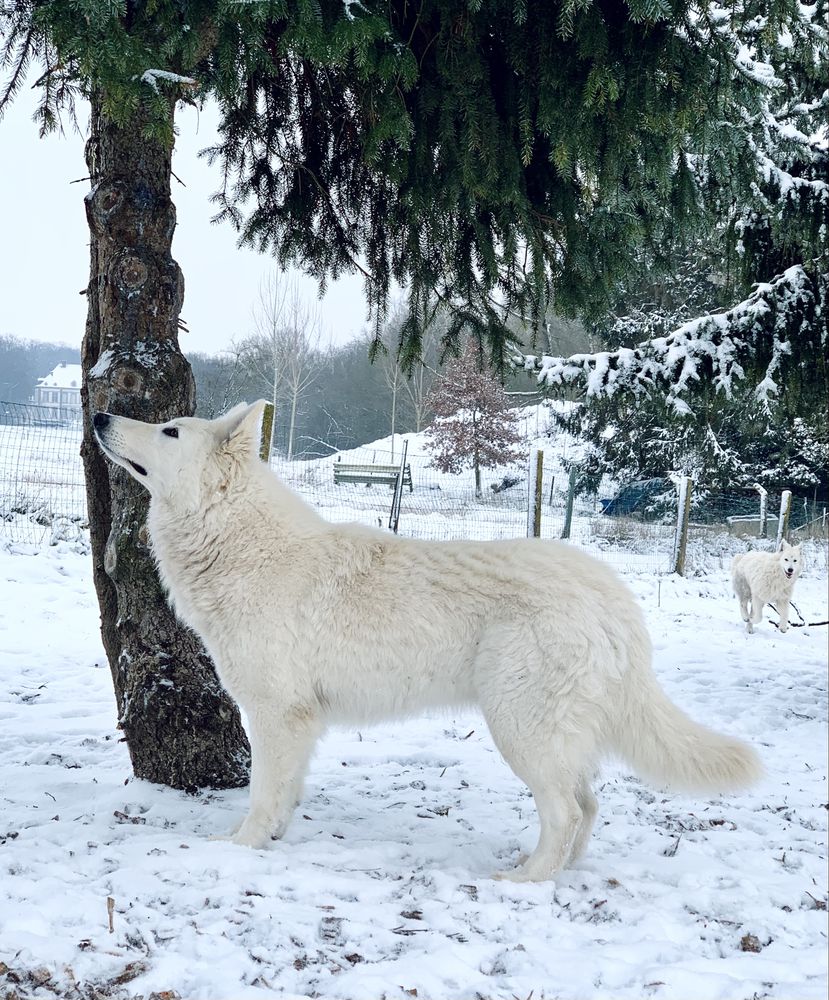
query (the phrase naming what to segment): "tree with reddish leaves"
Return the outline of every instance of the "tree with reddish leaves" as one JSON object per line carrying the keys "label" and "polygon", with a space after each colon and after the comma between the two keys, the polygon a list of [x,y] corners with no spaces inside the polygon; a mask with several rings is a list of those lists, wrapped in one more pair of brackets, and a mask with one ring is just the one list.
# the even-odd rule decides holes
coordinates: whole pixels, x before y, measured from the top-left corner
{"label": "tree with reddish leaves", "polygon": [[428,406],[435,412],[435,422],[425,431],[433,453],[432,465],[441,471],[457,474],[467,467],[474,470],[476,496],[481,498],[481,470],[515,462],[526,458],[526,450],[518,425],[518,416],[514,410],[510,410],[504,389],[490,369],[485,367],[478,345],[470,339],[461,356],[448,363],[436,379],[428,399]]}

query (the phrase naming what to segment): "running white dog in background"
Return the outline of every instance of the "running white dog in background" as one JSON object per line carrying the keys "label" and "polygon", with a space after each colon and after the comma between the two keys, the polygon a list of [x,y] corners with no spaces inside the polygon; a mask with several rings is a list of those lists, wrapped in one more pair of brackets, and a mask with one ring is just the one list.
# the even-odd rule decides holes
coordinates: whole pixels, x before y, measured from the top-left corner
{"label": "running white dog in background", "polygon": [[160,573],[177,613],[204,641],[225,687],[246,713],[252,750],[249,812],[231,840],[259,849],[286,830],[315,743],[329,723],[364,724],[445,706],[478,705],[505,760],[534,793],[541,834],[533,854],[506,876],[519,881],[548,879],[584,852],[598,807],[590,786],[601,755],[615,751],[642,774],[681,789],[709,792],[745,787],[762,773],[753,749],[691,721],[664,695],[651,669],[651,646],[641,613],[630,592],[609,568],[567,544],[534,540],[447,543],[409,540],[369,527],[327,523],[281,482],[257,455],[264,402],[237,407],[216,421],[182,417],[157,426],[99,412],[93,422],[104,452],[146,486],[151,496],[148,526]]}
{"label": "running white dog in background", "polygon": [[739,602],[742,620],[747,623],[747,633],[753,633],[755,625],[761,622],[765,603],[773,603],[780,617],[779,630],[785,633],[788,629],[789,606],[794,585],[801,572],[803,565],[800,545],[792,546],[783,540],[781,549],[773,553],[756,551],[735,555],[732,564],[732,585]]}

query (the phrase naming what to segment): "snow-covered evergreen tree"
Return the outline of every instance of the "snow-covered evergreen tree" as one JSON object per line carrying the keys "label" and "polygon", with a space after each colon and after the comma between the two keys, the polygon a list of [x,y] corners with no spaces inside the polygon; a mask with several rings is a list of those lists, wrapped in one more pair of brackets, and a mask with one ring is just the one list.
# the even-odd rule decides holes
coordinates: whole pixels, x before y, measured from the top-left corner
{"label": "snow-covered evergreen tree", "polygon": [[[786,486],[825,495],[829,465],[825,411],[826,400],[825,301],[816,300],[809,284],[800,280],[802,269],[792,268],[733,308],[680,323],[666,336],[657,336],[632,347],[562,359],[543,358],[540,375],[551,386],[574,382],[583,388],[582,405],[557,417],[558,423],[587,443],[581,468],[584,488],[594,487],[605,472],[618,479],[649,478],[677,470],[719,488],[760,483],[769,488]],[[640,330],[658,334],[687,311],[681,298],[670,306],[659,305],[643,293],[643,301],[613,322],[613,334],[623,339]],[[760,358],[762,369],[750,377]],[[673,292],[682,292],[681,281]]]}
{"label": "snow-covered evergreen tree", "polygon": [[443,472],[458,473],[467,468],[474,470],[476,496],[481,497],[481,470],[520,461],[526,454],[516,412],[510,409],[507,397],[500,382],[482,363],[481,353],[476,343],[469,340],[461,356],[449,362],[437,377],[430,393],[428,403],[436,418],[426,432],[433,454],[432,464]]}
{"label": "snow-covered evergreen tree", "polygon": [[681,469],[720,486],[756,482],[826,492],[827,316],[829,312],[829,179],[826,3],[810,6],[746,2],[728,5],[703,4],[687,30],[709,41],[719,77],[711,98],[720,101],[721,129],[701,145],[690,136],[685,165],[700,208],[701,228],[690,241],[677,231],[667,243],[642,249],[640,273],[618,283],[612,308],[593,322],[592,335],[610,350],[566,358],[528,357],[526,363],[548,387],[568,384],[584,395],[584,404],[566,418],[569,431],[580,432],[589,443],[583,470],[586,486],[606,471],[625,478],[647,477]]}

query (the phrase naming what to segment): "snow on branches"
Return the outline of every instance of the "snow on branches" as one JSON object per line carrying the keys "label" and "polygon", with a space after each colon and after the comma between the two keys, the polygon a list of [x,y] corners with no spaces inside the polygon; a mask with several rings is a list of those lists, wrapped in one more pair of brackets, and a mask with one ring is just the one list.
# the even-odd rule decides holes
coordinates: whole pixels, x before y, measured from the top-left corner
{"label": "snow on branches", "polygon": [[189,86],[196,86],[196,80],[190,77],[164,70],[158,69],[147,69],[140,77],[141,82],[149,86],[155,93],[159,93],[158,81],[161,81]]}
{"label": "snow on branches", "polygon": [[609,396],[620,390],[637,393],[654,390],[665,392],[666,402],[679,414],[692,412],[687,398],[704,379],[730,399],[736,383],[744,381],[752,372],[756,381],[754,393],[758,402],[767,406],[779,391],[786,359],[801,353],[795,338],[819,340],[821,350],[826,348],[827,275],[796,264],[770,282],[759,284],[748,298],[724,312],[705,315],[682,324],[666,336],[643,341],[635,347],[562,357],[525,355],[514,360],[527,371],[537,371],[538,383],[550,386],[580,383],[586,396]]}

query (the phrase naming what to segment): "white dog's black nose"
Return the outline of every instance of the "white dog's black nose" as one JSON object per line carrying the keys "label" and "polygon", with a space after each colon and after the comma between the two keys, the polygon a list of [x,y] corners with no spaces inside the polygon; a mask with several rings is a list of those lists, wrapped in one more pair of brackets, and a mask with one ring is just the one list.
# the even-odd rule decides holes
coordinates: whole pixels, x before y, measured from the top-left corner
{"label": "white dog's black nose", "polygon": [[111,416],[105,412],[96,412],[93,418],[93,425],[96,430],[103,430],[108,424]]}

